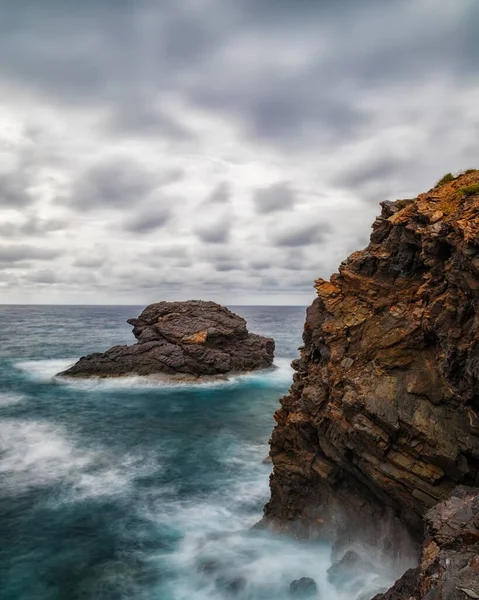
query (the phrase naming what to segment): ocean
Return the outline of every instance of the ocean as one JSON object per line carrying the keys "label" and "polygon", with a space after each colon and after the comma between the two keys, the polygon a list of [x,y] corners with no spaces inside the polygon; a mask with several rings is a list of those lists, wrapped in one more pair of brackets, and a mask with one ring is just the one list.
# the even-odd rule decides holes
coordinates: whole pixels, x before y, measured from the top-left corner
{"label": "ocean", "polygon": [[0,306],[0,600],[216,600],[234,598],[241,600],[280,600],[289,598],[289,582],[302,577],[314,577],[322,600],[353,600],[370,597],[373,590],[391,584],[391,574],[377,570],[358,580],[352,575],[335,588],[327,579],[331,551],[327,544],[294,540],[250,528],[261,519],[262,509],[269,496],[268,440],[274,425],[273,414],[291,381],[290,361],[298,355],[305,313],[305,307],[230,307],[248,321],[249,331],[274,337],[276,344],[276,371],[233,377],[230,381],[196,386],[166,386],[133,376],[119,380],[59,382],[52,377],[87,352],[104,350],[113,345],[131,343],[134,339],[126,319],[137,316],[143,307]]}

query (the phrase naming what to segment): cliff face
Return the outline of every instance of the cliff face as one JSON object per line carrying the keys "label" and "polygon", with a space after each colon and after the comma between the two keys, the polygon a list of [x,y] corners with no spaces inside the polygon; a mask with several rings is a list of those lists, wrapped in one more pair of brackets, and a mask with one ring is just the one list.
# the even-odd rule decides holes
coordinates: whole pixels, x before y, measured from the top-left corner
{"label": "cliff face", "polygon": [[458,484],[479,485],[479,187],[479,172],[473,170],[414,199],[382,203],[382,212],[374,224],[369,247],[350,256],[329,281],[316,280],[317,297],[307,312],[300,359],[294,361],[294,383],[275,415],[277,423],[270,442],[274,471],[271,480],[271,499],[265,509],[265,519],[284,528],[328,529],[335,515],[342,514],[344,524],[380,523],[388,515],[403,522],[417,540],[421,538],[424,514],[434,505],[447,498]]}

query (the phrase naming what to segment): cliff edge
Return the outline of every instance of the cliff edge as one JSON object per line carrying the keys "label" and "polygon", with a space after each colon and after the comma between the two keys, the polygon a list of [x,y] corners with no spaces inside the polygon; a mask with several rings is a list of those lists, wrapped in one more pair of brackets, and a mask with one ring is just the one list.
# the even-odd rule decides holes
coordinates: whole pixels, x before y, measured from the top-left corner
{"label": "cliff edge", "polygon": [[294,361],[294,383],[275,415],[276,424],[271,441],[271,453],[274,469],[271,479],[271,498],[265,509],[266,522],[304,535],[343,527],[343,535],[352,536],[388,520],[403,524],[416,542],[423,540],[424,516],[435,504],[447,500],[457,485],[479,486],[479,171],[472,170],[456,177],[446,177],[433,189],[413,199],[383,202],[381,215],[374,222],[369,247],[350,256],[329,281],[316,280],[317,297],[307,311],[300,358]]}

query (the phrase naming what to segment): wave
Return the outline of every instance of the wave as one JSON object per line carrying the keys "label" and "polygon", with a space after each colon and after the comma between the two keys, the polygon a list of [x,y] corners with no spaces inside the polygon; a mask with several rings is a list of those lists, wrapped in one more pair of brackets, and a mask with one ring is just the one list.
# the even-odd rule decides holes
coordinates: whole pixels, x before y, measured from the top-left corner
{"label": "wave", "polygon": [[75,358],[65,358],[61,359],[55,359],[35,360],[23,361],[15,363],[14,367],[19,370],[22,371],[35,380],[46,382],[51,380],[60,372],[64,371],[75,363],[79,359]]}
{"label": "wave", "polygon": [[60,493],[55,495],[61,502],[75,501],[98,496],[119,494],[129,490],[135,476],[148,473],[159,468],[156,456],[143,456],[127,453],[120,456],[101,450],[82,448],[63,426],[53,425],[45,421],[13,419],[0,419],[0,477],[2,481],[1,495],[16,495],[32,488],[60,485]]}
{"label": "wave", "polygon": [[146,389],[165,389],[169,391],[190,389],[227,388],[240,387],[246,385],[257,387],[287,387],[291,381],[293,370],[290,365],[291,359],[280,357],[275,360],[274,368],[242,374],[233,375],[223,380],[211,380],[199,383],[165,381],[146,376],[129,376],[114,378],[108,378],[68,379],[55,376],[65,370],[78,360],[73,358],[24,361],[13,364],[16,368],[26,373],[29,377],[43,382],[54,381],[59,384],[91,391],[97,391],[113,389],[117,390]]}
{"label": "wave", "polygon": [[0,392],[0,407],[5,407],[15,405],[25,400],[26,395],[13,392]]}

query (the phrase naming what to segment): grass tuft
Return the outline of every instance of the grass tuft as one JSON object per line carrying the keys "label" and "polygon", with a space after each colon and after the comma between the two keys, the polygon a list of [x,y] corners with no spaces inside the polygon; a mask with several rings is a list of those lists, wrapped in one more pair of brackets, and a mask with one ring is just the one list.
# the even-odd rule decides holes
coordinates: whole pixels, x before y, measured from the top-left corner
{"label": "grass tuft", "polygon": [[479,194],[479,183],[475,183],[477,184],[472,184],[468,186],[462,187],[458,189],[458,193],[462,195],[467,197],[472,195]]}
{"label": "grass tuft", "polygon": [[447,173],[436,183],[436,187],[439,186],[441,186],[454,180],[455,178],[455,176],[451,173]]}

